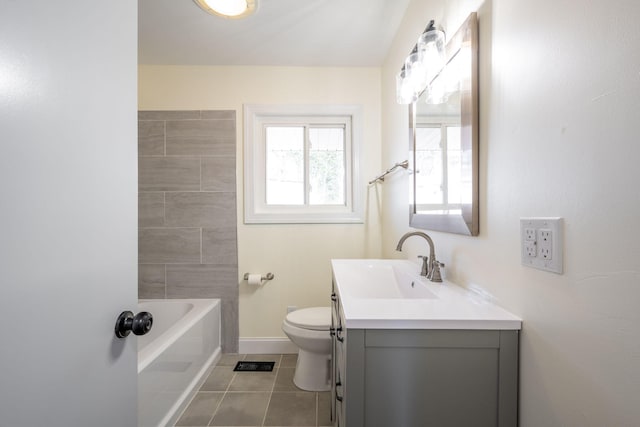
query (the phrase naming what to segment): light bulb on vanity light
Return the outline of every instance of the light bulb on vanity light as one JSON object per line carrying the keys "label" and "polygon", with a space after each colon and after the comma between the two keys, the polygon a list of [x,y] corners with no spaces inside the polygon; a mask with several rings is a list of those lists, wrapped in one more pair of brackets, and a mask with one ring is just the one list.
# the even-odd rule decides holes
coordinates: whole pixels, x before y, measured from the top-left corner
{"label": "light bulb on vanity light", "polygon": [[428,26],[418,39],[417,46],[417,51],[420,55],[422,61],[423,61],[426,72],[426,80],[427,84],[431,82],[434,77],[441,71],[445,64],[445,33],[441,30],[437,29],[433,20],[431,20]]}
{"label": "light bulb on vanity light", "polygon": [[417,98],[416,93],[413,87],[410,75],[410,70],[407,70],[405,66],[403,66],[396,76],[396,100],[398,104],[410,104],[414,102]]}

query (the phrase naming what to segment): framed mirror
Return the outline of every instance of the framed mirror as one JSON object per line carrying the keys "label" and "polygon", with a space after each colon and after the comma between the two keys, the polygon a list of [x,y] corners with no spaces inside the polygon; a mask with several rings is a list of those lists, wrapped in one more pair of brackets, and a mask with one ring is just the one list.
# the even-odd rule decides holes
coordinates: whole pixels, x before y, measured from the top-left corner
{"label": "framed mirror", "polygon": [[478,121],[478,34],[476,13],[472,13],[446,44],[446,64],[422,93],[416,102],[409,106],[410,152],[412,176],[411,184],[410,227],[475,236],[479,234],[478,193]]}

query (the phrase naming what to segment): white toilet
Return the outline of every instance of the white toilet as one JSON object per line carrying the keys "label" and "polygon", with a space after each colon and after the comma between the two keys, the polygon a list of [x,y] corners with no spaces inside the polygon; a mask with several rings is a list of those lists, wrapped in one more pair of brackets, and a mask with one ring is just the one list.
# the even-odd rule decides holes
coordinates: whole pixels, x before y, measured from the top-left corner
{"label": "white toilet", "polygon": [[283,322],[282,329],[289,338],[299,349],[298,358],[293,381],[298,388],[309,391],[325,391],[330,390],[330,374],[331,338],[329,331],[331,320],[331,307],[314,307],[297,310],[289,313]]}

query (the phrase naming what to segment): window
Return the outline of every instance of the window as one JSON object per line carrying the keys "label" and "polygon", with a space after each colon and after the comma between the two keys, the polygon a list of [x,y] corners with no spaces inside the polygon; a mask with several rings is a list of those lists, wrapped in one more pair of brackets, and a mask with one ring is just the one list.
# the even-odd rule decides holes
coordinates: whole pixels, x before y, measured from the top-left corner
{"label": "window", "polygon": [[440,118],[431,122],[422,121],[416,124],[415,167],[418,172],[415,179],[416,191],[416,210],[446,213],[461,212],[461,189],[462,183],[460,179],[461,158],[460,124],[446,118]]}
{"label": "window", "polygon": [[244,111],[245,129],[245,223],[362,223],[363,219],[359,173],[361,121],[361,108],[356,106],[279,106],[245,105]]}

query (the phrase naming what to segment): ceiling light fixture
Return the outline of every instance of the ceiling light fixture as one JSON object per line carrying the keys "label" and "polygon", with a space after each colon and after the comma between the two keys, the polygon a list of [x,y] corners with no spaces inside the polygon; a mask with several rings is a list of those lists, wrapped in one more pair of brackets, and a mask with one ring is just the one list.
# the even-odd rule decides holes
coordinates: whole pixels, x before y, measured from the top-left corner
{"label": "ceiling light fixture", "polygon": [[209,13],[226,18],[238,19],[243,18],[255,12],[257,0],[194,0],[195,3],[204,10]]}

